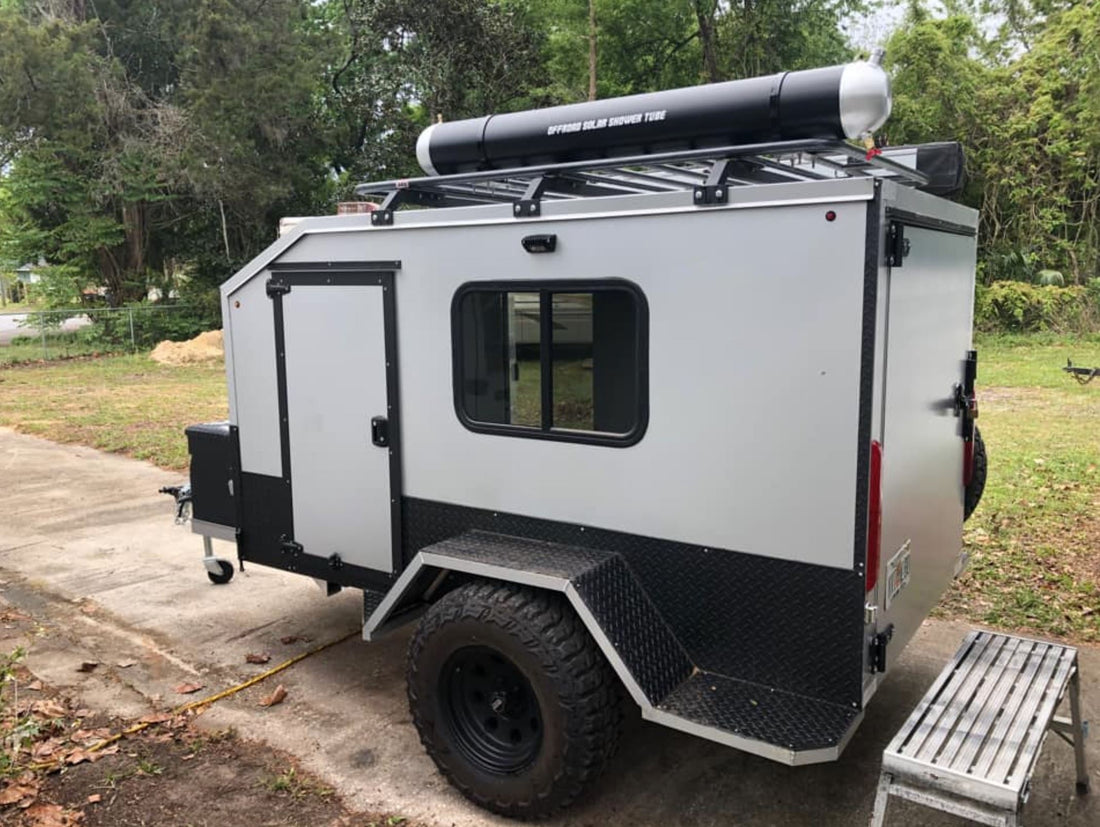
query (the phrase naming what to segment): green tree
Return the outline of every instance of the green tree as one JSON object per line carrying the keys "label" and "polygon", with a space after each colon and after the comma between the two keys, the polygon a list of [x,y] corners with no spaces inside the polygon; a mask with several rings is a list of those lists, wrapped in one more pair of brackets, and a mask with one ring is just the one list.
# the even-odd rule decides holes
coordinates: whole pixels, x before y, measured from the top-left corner
{"label": "green tree", "polygon": [[319,107],[318,87],[328,65],[327,41],[314,20],[314,6],[304,0],[254,0],[250,2],[105,0],[86,21],[81,3],[9,4],[0,11],[0,154],[7,172],[7,198],[0,244],[9,257],[33,260],[44,256],[57,270],[106,288],[113,303],[143,298],[148,287],[183,272],[213,285],[272,240],[279,215],[324,210],[331,193],[327,174],[328,138],[316,129]]}
{"label": "green tree", "polygon": [[982,8],[997,13],[1000,27],[972,17],[963,3],[948,18],[934,18],[919,2],[911,5],[905,24],[889,40],[887,62],[894,81],[894,110],[885,132],[894,144],[935,140],[960,140],[966,149],[969,181],[963,197],[968,204],[981,209],[980,266],[983,281],[1035,278],[1041,268],[1063,271],[1071,282],[1083,283],[1100,275],[1100,61],[1100,0],[1077,3],[985,3]]}

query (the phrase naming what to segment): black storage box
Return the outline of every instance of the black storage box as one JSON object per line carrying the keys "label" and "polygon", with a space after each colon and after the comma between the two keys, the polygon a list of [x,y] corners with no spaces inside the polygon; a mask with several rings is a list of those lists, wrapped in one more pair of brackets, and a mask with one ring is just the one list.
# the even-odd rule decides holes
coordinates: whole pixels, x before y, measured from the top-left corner
{"label": "black storage box", "polygon": [[235,435],[229,424],[223,422],[192,425],[185,429],[191,461],[190,466],[190,477],[192,492],[192,519],[237,528],[237,497],[239,493],[239,481],[237,477],[237,453]]}

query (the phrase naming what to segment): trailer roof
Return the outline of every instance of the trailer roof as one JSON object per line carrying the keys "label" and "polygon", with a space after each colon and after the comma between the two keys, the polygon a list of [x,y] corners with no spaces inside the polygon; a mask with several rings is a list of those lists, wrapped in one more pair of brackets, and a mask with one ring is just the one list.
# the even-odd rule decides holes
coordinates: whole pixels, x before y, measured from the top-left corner
{"label": "trailer roof", "polygon": [[539,201],[694,190],[695,200],[701,203],[725,203],[727,188],[737,186],[864,177],[885,178],[918,187],[929,185],[930,177],[917,169],[915,146],[869,151],[842,141],[814,139],[687,150],[543,165],[364,183],[356,187],[356,195],[382,201],[372,216],[372,224],[392,224],[392,211],[400,206],[451,207],[512,202],[516,216],[537,215]]}

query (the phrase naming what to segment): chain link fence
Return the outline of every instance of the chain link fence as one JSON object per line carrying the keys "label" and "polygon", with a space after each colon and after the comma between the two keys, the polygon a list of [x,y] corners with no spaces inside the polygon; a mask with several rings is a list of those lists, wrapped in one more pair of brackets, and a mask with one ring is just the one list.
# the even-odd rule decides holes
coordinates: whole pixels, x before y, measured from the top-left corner
{"label": "chain link fence", "polygon": [[201,331],[192,307],[176,304],[65,310],[27,310],[0,314],[0,365],[87,355],[140,352],[148,350],[164,339],[189,339]]}

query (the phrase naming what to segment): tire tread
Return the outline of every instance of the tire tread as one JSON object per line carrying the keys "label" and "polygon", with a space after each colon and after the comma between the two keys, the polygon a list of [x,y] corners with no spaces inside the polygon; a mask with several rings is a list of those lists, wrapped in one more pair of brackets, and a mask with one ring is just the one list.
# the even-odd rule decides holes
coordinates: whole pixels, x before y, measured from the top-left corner
{"label": "tire tread", "polygon": [[[554,815],[573,802],[600,775],[615,752],[624,715],[621,685],[586,628],[561,595],[507,583],[476,580],[445,595],[424,615],[409,644],[407,680],[410,709],[422,744],[445,778],[474,803],[493,812],[513,818],[534,819]],[[422,665],[420,654],[429,638],[447,625],[468,620],[495,625],[513,637],[519,645],[537,657],[565,711],[565,753],[553,776],[533,785],[530,795],[518,800],[505,800],[463,782],[453,771],[456,753],[441,748],[422,707],[431,700],[419,697],[416,688],[421,682],[420,670],[440,665]]]}

